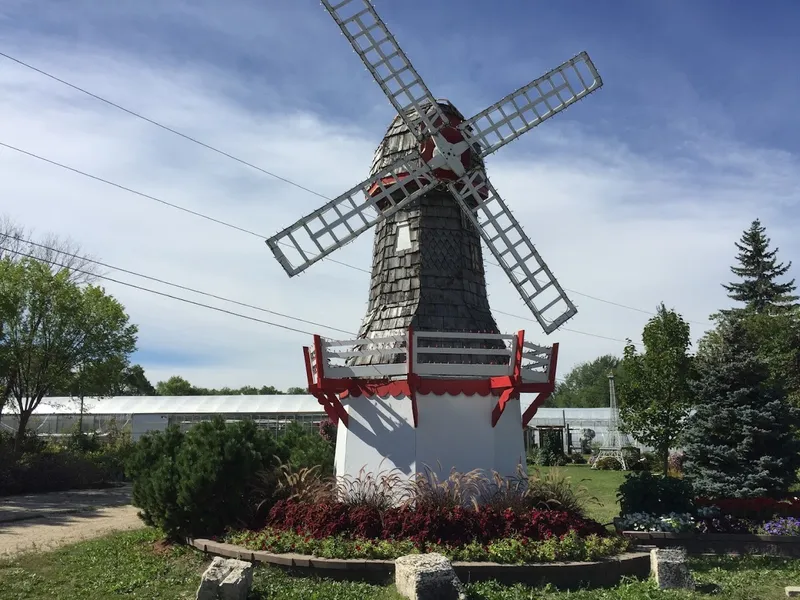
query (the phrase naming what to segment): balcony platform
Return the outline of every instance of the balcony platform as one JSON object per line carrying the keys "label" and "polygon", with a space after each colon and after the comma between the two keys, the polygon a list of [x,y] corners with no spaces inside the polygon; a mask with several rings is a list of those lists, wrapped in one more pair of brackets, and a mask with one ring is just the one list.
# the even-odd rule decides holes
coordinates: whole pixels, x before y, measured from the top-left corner
{"label": "balcony platform", "polygon": [[[512,475],[525,460],[522,430],[554,388],[559,344],[547,347],[525,342],[523,330],[513,334],[445,332],[416,332],[411,329],[406,334],[350,340],[328,340],[315,335],[313,345],[304,349],[309,389],[337,425],[336,471],[338,476],[356,477],[361,470],[373,473],[396,471],[410,476],[425,469],[445,478],[452,468],[464,473],[478,468],[487,473],[495,471],[505,476]],[[521,404],[521,394],[536,394],[523,413]],[[361,364],[367,357],[371,364]]]}

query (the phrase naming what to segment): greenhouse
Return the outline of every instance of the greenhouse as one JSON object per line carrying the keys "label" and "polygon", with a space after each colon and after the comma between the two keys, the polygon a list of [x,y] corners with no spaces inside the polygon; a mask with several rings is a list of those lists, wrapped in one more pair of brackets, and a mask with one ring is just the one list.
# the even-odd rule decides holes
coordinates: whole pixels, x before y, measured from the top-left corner
{"label": "greenhouse", "polygon": [[[82,412],[79,400],[67,397],[44,398],[27,426],[41,435],[56,436],[69,434],[79,422],[83,431],[104,434],[113,429],[128,429],[135,440],[148,431],[164,430],[169,425],[175,424],[185,431],[196,423],[221,414],[228,422],[249,419],[278,435],[290,422],[295,421],[308,428],[314,428],[327,418],[316,398],[311,395],[233,395],[229,396],[126,396],[85,399]],[[565,449],[580,447],[580,440],[591,429],[594,441],[601,441],[607,429],[609,418],[609,408],[540,408],[526,430],[526,444],[537,444],[542,430],[558,430],[564,438]],[[0,429],[17,431],[18,418],[7,410],[0,417]]]}

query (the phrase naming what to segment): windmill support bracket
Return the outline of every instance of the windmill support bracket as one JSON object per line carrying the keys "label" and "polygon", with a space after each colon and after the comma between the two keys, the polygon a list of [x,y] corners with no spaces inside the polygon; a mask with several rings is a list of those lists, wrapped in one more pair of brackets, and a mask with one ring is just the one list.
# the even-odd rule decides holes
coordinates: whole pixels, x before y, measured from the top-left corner
{"label": "windmill support bracket", "polygon": [[322,346],[320,336],[314,335],[315,363],[317,378],[315,382],[311,360],[310,349],[304,345],[303,349],[309,393],[315,397],[333,423],[337,425],[340,421],[347,427],[349,423],[349,415],[341,402],[337,393],[328,388],[324,374],[324,361],[322,355]]}
{"label": "windmill support bracket", "polygon": [[497,403],[492,412],[492,426],[494,428],[502,415],[509,400],[519,398],[522,383],[521,374],[522,355],[524,347],[524,330],[519,330],[514,340],[514,352],[512,358],[512,375],[503,377],[495,377],[491,378],[491,387],[492,391],[500,391],[500,396]]}

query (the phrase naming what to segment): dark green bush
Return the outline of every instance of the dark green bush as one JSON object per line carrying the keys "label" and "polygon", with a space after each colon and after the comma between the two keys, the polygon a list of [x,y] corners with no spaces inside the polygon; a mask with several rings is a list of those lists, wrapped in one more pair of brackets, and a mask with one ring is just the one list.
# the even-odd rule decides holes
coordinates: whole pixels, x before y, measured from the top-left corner
{"label": "dark green bush", "polygon": [[142,516],[147,523],[160,527],[174,540],[186,536],[220,534],[226,527],[247,525],[255,513],[250,493],[259,480],[259,474],[273,470],[279,458],[285,458],[285,452],[266,430],[260,429],[250,420],[227,425],[220,416],[211,421],[200,423],[184,435],[176,428],[168,428],[165,432],[146,435],[138,442],[129,462],[127,474],[133,480],[133,504],[141,509]]}
{"label": "dark green bush", "polygon": [[621,451],[627,465],[629,466],[637,462],[641,457],[641,452],[639,448],[632,446],[626,446],[621,448]]}
{"label": "dark green bush", "polygon": [[604,456],[597,459],[594,465],[596,469],[603,470],[622,470],[622,466],[619,460],[611,456]]}
{"label": "dark green bush", "polygon": [[659,476],[646,471],[638,473],[633,473],[626,475],[625,480],[619,487],[617,494],[622,515],[640,512],[662,516],[671,513],[682,513],[691,512],[693,503],[693,491],[691,486],[686,480],[665,476]]}
{"label": "dark green bush", "polygon": [[574,453],[571,455],[572,463],[575,464],[586,464],[588,463],[588,459],[582,454],[578,453]]}
{"label": "dark green bush", "polygon": [[23,455],[19,460],[0,465],[0,495],[10,495],[28,493],[39,493],[97,487],[102,487],[107,481],[103,468],[92,458],[58,450],[49,450],[34,454]]}
{"label": "dark green bush", "polygon": [[79,424],[75,423],[66,440],[65,447],[68,451],[79,454],[84,454],[94,452],[98,452],[101,448],[101,444],[100,440],[95,433],[87,434],[79,429]]}
{"label": "dark green bush", "polygon": [[335,439],[330,440],[325,437],[322,430],[311,431],[304,429],[298,422],[292,422],[286,428],[279,439],[279,443],[283,446],[288,456],[288,463],[295,470],[319,466],[319,471],[322,476],[332,475],[334,471]]}

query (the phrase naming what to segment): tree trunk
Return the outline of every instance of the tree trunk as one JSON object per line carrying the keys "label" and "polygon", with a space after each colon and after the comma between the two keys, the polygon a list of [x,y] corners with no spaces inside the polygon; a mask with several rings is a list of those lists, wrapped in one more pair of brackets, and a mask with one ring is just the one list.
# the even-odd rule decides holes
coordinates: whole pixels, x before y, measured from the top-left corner
{"label": "tree trunk", "polygon": [[669,446],[662,448],[663,473],[666,477],[668,474],[669,462],[668,464],[669,456]]}
{"label": "tree trunk", "polygon": [[22,454],[22,446],[28,422],[31,414],[20,411],[17,433],[14,442],[14,457],[17,458]]}
{"label": "tree trunk", "polygon": [[79,417],[79,426],[78,430],[79,434],[83,434],[82,425],[83,421],[84,403],[84,397],[82,392],[79,397],[80,398]]}

